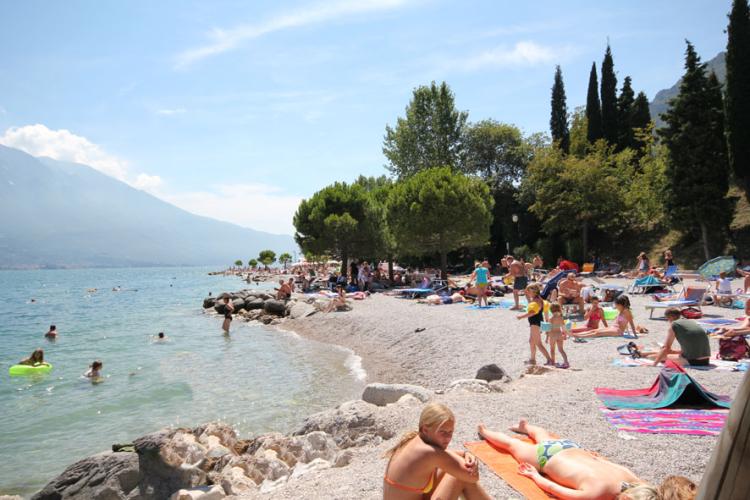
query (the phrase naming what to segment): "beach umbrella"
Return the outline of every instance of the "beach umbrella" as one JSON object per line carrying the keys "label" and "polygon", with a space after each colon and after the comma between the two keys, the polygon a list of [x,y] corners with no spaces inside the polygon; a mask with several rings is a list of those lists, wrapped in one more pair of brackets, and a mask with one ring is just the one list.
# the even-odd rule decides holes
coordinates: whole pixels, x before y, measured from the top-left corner
{"label": "beach umbrella", "polygon": [[711,279],[717,276],[723,271],[731,275],[734,271],[736,266],[736,262],[734,258],[730,256],[722,256],[709,260],[698,268],[699,275],[705,279]]}

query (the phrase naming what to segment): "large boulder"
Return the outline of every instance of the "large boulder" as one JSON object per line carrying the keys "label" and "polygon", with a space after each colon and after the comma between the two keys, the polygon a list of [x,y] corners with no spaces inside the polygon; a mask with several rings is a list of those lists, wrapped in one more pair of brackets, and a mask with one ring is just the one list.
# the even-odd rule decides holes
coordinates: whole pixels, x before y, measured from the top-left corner
{"label": "large boulder", "polygon": [[244,298],[236,297],[231,300],[235,312],[240,310],[240,309],[244,308],[245,303],[245,299]]}
{"label": "large boulder", "polygon": [[273,299],[269,299],[264,302],[263,307],[264,311],[269,314],[273,314],[279,316],[284,316],[286,312],[286,306],[285,302]]}
{"label": "large boulder", "polygon": [[130,452],[106,452],[83,459],[66,468],[63,472],[32,497],[33,500],[59,500],[65,498],[83,498],[97,500],[124,500],[138,487],[141,477],[138,454]]}
{"label": "large boulder", "polygon": [[263,309],[264,305],[264,300],[258,297],[250,296],[245,300],[244,307],[246,309],[249,311],[254,310],[258,310]]}
{"label": "large boulder", "polygon": [[395,434],[390,424],[378,418],[378,408],[364,401],[359,400],[344,403],[335,409],[322,412],[313,415],[304,420],[301,428],[295,431],[294,435],[306,435],[315,431],[322,431],[332,436],[336,444],[341,448],[347,448],[372,443],[376,444],[378,440],[391,439]]}
{"label": "large boulder", "polygon": [[475,379],[479,379],[484,380],[487,382],[491,382],[497,380],[502,380],[506,379],[509,381],[511,378],[504,369],[500,367],[495,364],[489,364],[481,367],[476,374]]}
{"label": "large boulder", "polygon": [[298,301],[293,303],[289,311],[289,315],[291,319],[295,319],[299,318],[306,317],[316,312],[315,307],[307,303]]}
{"label": "large boulder", "polygon": [[432,396],[432,392],[420,386],[405,384],[391,384],[373,383],[367,385],[363,393],[362,399],[367,402],[379,406],[383,406],[397,402],[400,398],[406,394],[410,394],[423,402],[428,401]]}
{"label": "large boulder", "polygon": [[213,307],[216,303],[216,298],[214,297],[205,297],[203,303],[203,308],[206,309]]}

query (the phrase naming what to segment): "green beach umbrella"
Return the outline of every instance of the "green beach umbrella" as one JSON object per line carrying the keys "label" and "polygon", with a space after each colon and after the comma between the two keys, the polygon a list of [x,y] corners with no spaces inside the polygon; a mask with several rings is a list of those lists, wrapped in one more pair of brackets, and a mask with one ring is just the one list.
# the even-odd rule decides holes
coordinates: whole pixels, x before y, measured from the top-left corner
{"label": "green beach umbrella", "polygon": [[717,276],[723,271],[731,275],[734,271],[736,266],[736,262],[734,258],[730,256],[720,256],[708,261],[699,267],[698,272],[705,279],[711,279]]}

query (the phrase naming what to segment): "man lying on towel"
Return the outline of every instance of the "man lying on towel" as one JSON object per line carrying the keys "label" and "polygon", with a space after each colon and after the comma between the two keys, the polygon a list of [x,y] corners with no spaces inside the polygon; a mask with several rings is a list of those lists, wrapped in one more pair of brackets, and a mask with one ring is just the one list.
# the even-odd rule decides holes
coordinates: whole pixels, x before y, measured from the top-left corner
{"label": "man lying on towel", "polygon": [[658,488],[647,484],[625,467],[611,462],[584,449],[575,442],[565,439],[557,439],[543,428],[529,424],[523,419],[511,430],[529,436],[535,443],[518,439],[497,431],[492,431],[480,424],[478,428],[478,433],[493,446],[511,454],[519,464],[519,473],[533,480],[539,488],[559,499],[592,500],[659,498],[681,498],[678,493],[687,489],[697,490],[696,485],[686,478],[678,476],[669,476]]}

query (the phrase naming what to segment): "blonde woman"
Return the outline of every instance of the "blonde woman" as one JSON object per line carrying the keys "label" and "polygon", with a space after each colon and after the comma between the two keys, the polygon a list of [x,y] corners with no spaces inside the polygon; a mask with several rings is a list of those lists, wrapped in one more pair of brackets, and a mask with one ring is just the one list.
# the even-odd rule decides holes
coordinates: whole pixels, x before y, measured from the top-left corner
{"label": "blonde woman", "polygon": [[386,455],[389,459],[384,478],[383,500],[452,499],[456,499],[460,496],[468,500],[484,500],[490,498],[478,483],[479,476],[477,459],[472,454],[462,451],[447,450],[453,435],[456,420],[450,409],[440,403],[431,403],[424,408],[420,416],[418,431],[408,431]]}

